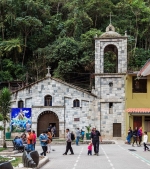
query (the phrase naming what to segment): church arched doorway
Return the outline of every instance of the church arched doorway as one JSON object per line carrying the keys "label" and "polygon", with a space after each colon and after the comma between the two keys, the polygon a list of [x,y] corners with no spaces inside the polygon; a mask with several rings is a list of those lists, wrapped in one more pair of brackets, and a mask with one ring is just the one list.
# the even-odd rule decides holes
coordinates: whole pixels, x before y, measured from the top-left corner
{"label": "church arched doorway", "polygon": [[59,137],[59,120],[57,114],[51,111],[45,111],[41,113],[38,118],[37,125],[37,136],[39,136],[43,131],[47,130],[48,126],[51,124],[53,127],[55,124],[56,128],[56,136],[54,137]]}

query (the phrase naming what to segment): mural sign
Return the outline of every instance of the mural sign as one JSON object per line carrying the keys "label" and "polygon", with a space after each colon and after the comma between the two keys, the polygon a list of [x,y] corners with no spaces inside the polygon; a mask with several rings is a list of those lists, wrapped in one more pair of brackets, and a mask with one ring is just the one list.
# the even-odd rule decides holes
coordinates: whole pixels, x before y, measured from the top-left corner
{"label": "mural sign", "polygon": [[31,127],[32,122],[31,119],[31,108],[12,108],[11,111],[11,131],[14,132],[23,132],[29,130]]}

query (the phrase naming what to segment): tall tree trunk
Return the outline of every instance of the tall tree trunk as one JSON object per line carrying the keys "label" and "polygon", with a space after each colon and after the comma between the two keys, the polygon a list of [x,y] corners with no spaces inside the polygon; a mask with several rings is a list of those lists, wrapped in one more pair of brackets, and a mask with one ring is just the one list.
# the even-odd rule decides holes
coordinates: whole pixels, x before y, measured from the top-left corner
{"label": "tall tree trunk", "polygon": [[2,28],[2,40],[4,40],[4,27],[2,26],[1,30]]}
{"label": "tall tree trunk", "polygon": [[3,123],[4,127],[3,134],[3,148],[7,148],[5,136],[6,131],[5,133],[6,127],[6,121],[4,119]]}
{"label": "tall tree trunk", "polygon": [[25,45],[23,54],[22,63],[22,67],[24,64],[24,60],[26,51],[27,39],[27,35],[25,35],[25,39],[24,43]]}
{"label": "tall tree trunk", "polygon": [[97,23],[97,14],[95,17],[95,25],[94,23],[96,29]]}

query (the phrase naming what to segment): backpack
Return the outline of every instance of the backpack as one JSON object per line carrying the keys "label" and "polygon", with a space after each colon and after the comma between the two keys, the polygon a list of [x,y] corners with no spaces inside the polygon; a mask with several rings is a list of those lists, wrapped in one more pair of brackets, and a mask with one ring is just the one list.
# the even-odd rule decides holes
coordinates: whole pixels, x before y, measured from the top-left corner
{"label": "backpack", "polygon": [[75,137],[73,133],[71,133],[71,139],[72,141],[75,140]]}

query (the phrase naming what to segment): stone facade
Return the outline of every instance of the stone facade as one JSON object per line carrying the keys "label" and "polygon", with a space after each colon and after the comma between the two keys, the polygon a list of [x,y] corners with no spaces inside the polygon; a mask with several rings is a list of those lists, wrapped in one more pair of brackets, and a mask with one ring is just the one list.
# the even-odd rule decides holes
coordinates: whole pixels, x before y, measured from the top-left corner
{"label": "stone facade", "polygon": [[[36,131],[37,131],[37,127],[38,119],[41,114],[42,113],[46,111],[50,111],[54,113],[58,116],[59,120],[59,137],[63,137],[64,135],[64,124],[66,129],[67,128],[68,128],[73,131],[78,127],[85,130],[85,126],[89,124],[94,125],[94,118],[93,105],[95,100],[95,96],[94,95],[89,93],[84,90],[74,86],[66,83],[60,80],[48,77],[35,83],[18,91],[13,93],[12,98],[12,108],[14,108],[18,107],[18,101],[22,100],[23,101],[26,108],[32,108],[32,129]],[[44,99],[46,95],[51,95],[52,97],[52,106],[44,106]],[[77,98],[80,102],[80,107],[73,107],[73,101]],[[79,121],[74,121],[75,118],[79,118]],[[65,117],[64,116],[65,113]],[[64,121],[65,118],[65,122]]]}

